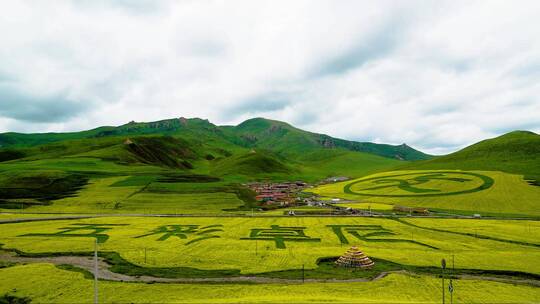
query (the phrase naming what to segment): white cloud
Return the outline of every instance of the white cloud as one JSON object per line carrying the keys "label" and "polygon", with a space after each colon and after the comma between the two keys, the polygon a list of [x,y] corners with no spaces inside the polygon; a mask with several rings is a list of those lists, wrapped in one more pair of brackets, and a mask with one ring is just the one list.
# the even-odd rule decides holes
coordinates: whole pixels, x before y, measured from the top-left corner
{"label": "white cloud", "polygon": [[[33,98],[20,99],[21,107],[15,109],[9,95],[0,95],[0,131],[66,131],[121,124],[131,120],[148,121],[180,116],[208,118],[218,124],[237,123],[246,118],[261,116],[288,121],[299,127],[344,138],[400,144],[404,142],[431,153],[446,153],[481,139],[516,129],[540,130],[540,24],[536,14],[540,9],[538,1],[376,1],[142,1],[59,1],[55,2],[11,1],[0,4],[3,13],[0,24],[0,85],[16,87],[20,93]],[[47,123],[35,110],[42,106],[44,114],[52,98],[59,98]]]}

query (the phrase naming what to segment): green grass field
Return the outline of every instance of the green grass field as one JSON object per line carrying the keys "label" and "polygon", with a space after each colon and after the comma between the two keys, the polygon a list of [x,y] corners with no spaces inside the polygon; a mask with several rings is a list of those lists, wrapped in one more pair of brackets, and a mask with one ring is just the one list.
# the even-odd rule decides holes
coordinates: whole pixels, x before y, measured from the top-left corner
{"label": "green grass field", "polygon": [[521,176],[501,172],[485,171],[412,170],[414,171],[394,171],[379,173],[354,180],[321,186],[309,191],[325,197],[336,197],[363,202],[371,202],[414,207],[425,207],[436,210],[447,210],[451,212],[495,214],[504,215],[540,216],[540,206],[537,201],[540,197],[540,187],[529,185]]}

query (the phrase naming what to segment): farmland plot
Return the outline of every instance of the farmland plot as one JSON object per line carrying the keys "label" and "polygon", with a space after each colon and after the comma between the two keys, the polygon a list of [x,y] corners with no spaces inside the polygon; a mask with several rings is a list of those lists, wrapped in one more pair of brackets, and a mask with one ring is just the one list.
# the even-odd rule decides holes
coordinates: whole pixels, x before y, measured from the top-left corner
{"label": "farmland plot", "polygon": [[529,185],[521,176],[501,172],[485,171],[416,170],[414,171],[395,171],[380,173],[349,181],[320,186],[309,191],[322,196],[343,198],[360,202],[374,202],[415,207],[425,207],[436,210],[442,210],[469,213],[486,213],[502,215],[540,216],[540,205],[538,201],[540,197],[540,187]]}
{"label": "farmland plot", "polygon": [[[504,235],[500,234],[497,239],[481,238],[464,234],[436,231],[414,226],[407,223],[389,219],[367,218],[292,218],[276,217],[271,218],[183,217],[177,218],[133,217],[129,218],[109,217],[102,218],[4,224],[0,239],[5,248],[11,248],[30,253],[63,253],[92,252],[94,240],[98,240],[99,250],[105,252],[116,252],[129,262],[145,267],[190,267],[209,270],[229,269],[238,270],[242,273],[258,273],[291,269],[300,269],[303,265],[310,270],[317,267],[317,258],[339,256],[352,245],[357,245],[369,256],[407,265],[424,266],[438,266],[441,258],[454,257],[458,268],[519,271],[540,274],[540,245],[535,240],[539,230],[535,225],[530,239],[521,237],[522,231],[518,229],[509,229]],[[512,227],[512,223],[481,220],[467,220],[472,225],[489,224]],[[430,223],[427,219],[422,222],[423,226],[437,226],[435,222]]]}

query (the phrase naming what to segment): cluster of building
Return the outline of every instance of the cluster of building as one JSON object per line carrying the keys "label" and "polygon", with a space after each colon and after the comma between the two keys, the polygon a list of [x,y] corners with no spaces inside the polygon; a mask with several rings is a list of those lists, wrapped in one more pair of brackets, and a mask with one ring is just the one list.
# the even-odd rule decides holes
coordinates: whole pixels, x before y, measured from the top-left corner
{"label": "cluster of building", "polygon": [[428,209],[427,208],[417,207],[413,207],[401,206],[397,205],[393,207],[393,211],[402,212],[412,214],[428,215],[430,213]]}
{"label": "cluster of building", "polygon": [[305,188],[308,187],[306,183],[299,181],[294,182],[272,183],[251,183],[246,185],[256,193],[256,200],[270,205],[271,204],[290,205],[296,203],[298,200],[297,194]]}

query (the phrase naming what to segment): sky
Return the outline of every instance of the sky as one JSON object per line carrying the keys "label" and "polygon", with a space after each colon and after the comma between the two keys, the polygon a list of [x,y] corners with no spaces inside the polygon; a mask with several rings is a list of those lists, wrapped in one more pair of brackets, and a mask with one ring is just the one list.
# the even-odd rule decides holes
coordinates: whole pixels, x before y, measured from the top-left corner
{"label": "sky", "polygon": [[263,117],[285,121],[299,128],[351,140],[396,144],[406,143],[427,153],[446,154],[478,141],[514,130],[529,130],[540,134],[540,1],[438,1],[344,1],[290,0],[164,1],[138,0],[18,1],[0,0],[0,132],[58,132],[83,130],[105,125],[119,125],[132,121],[151,121],[179,117],[201,117],[219,125],[237,124],[252,117]]}

